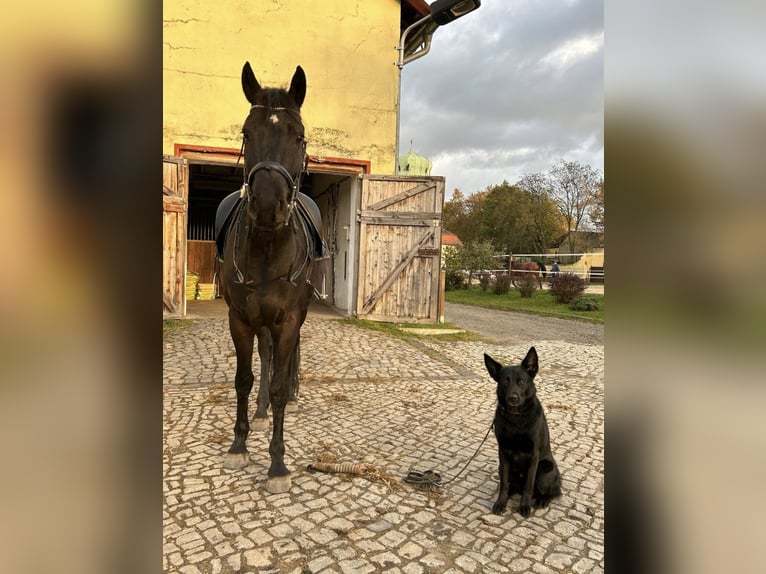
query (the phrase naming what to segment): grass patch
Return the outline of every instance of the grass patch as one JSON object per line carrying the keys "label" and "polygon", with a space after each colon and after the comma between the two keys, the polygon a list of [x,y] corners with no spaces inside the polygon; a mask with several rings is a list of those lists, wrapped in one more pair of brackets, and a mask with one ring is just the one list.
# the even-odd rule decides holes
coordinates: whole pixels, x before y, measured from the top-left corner
{"label": "grass patch", "polygon": [[468,289],[462,289],[446,292],[446,298],[447,302],[471,305],[487,308],[527,312],[535,314],[600,323],[604,323],[604,295],[598,294],[588,294],[587,296],[597,301],[601,309],[592,311],[577,311],[569,308],[568,304],[557,303],[549,291],[545,290],[538,290],[529,298],[522,298],[515,288],[505,295],[497,295],[490,291],[483,291],[477,287],[473,286]]}
{"label": "grass patch", "polygon": [[460,333],[433,334],[421,335],[403,331],[403,328],[431,329],[435,331],[442,330],[446,330],[461,329],[461,327],[449,322],[441,324],[407,323],[390,323],[349,318],[346,318],[338,320],[342,323],[355,326],[366,329],[383,333],[390,336],[402,339],[434,339],[452,341],[475,341],[481,339],[473,333],[465,331]]}
{"label": "grass patch", "polygon": [[163,319],[163,336],[175,331],[185,328],[189,327],[194,321],[187,319]]}

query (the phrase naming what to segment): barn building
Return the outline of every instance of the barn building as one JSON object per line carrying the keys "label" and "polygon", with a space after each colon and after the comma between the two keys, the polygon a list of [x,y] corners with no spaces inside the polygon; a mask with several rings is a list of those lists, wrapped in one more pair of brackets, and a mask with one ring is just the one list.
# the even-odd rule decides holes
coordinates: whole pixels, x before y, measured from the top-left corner
{"label": "barn building", "polygon": [[287,87],[297,64],[305,70],[308,88],[302,111],[308,142],[308,171],[301,190],[317,201],[323,216],[323,234],[331,250],[331,265],[324,284],[325,301],[345,315],[369,319],[423,322],[438,321],[441,219],[445,181],[443,177],[396,175],[401,63],[419,57],[430,49],[430,35],[437,29],[431,9],[423,0],[373,0],[366,2],[291,0],[287,2],[217,0],[166,0],[163,5],[163,79],[164,83],[163,160],[163,308],[166,316],[184,316],[186,272],[198,273],[200,284],[211,284],[216,278],[213,229],[215,210],[221,199],[241,186],[244,171],[238,159],[241,143],[241,127],[249,109],[240,84],[241,66],[249,60],[261,85]]}

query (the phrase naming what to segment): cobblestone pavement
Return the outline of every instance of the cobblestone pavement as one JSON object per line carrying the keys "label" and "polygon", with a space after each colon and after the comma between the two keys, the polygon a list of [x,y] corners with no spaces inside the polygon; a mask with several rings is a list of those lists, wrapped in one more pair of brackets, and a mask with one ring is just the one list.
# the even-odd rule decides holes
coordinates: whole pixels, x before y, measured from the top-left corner
{"label": "cobblestone pavement", "polygon": [[[235,358],[225,317],[199,317],[169,331],[165,337],[163,466],[164,470],[164,571],[184,573],[351,573],[388,572],[412,574],[503,572],[603,572],[603,346],[568,343],[557,339],[512,343],[454,342],[430,338],[402,339],[310,313],[302,332],[302,353],[300,410],[286,417],[286,462],[293,473],[290,493],[271,495],[266,490],[269,432],[252,432],[248,439],[251,463],[242,470],[223,469],[223,456],[233,439]],[[525,520],[516,512],[520,496],[513,496],[503,516],[490,514],[498,485],[496,443],[491,434],[462,477],[432,493],[408,485],[371,481],[367,477],[306,472],[306,465],[327,452],[346,462],[367,462],[399,478],[411,470],[435,469],[447,480],[462,469],[481,442],[491,422],[495,403],[494,386],[483,368],[483,351],[505,362],[519,361],[532,343],[536,346],[542,366],[536,382],[549,422],[553,451],[563,475],[563,496]]]}

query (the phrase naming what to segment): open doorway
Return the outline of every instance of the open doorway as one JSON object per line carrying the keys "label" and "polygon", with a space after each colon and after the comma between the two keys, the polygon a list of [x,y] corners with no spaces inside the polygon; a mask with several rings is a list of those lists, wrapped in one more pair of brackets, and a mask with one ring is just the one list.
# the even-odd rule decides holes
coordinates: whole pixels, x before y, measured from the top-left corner
{"label": "open doorway", "polygon": [[[319,207],[322,219],[322,234],[328,244],[330,258],[324,283],[318,287],[325,303],[332,306],[344,315],[353,315],[357,292],[358,228],[356,213],[360,204],[361,185],[358,176],[370,170],[365,161],[326,159],[309,162],[309,172],[302,180],[301,191],[313,199]],[[200,284],[212,284],[217,278],[216,273],[214,225],[217,207],[222,199],[242,186],[242,165],[237,163],[238,150],[176,145],[176,153],[189,161],[189,181],[187,241],[187,271],[199,274]]]}
{"label": "open doorway", "polygon": [[187,228],[187,271],[199,274],[199,284],[213,284],[216,278],[214,225],[217,207],[223,198],[240,188],[242,184],[241,168],[233,164],[199,163],[190,162],[189,169],[188,221]]}
{"label": "open doorway", "polygon": [[354,216],[358,203],[358,178],[356,174],[319,173],[312,172],[305,178],[303,191],[316,202],[322,215],[322,233],[327,243],[331,257],[328,267],[325,283],[320,290],[325,297],[325,301],[345,315],[351,315],[355,292],[355,270],[357,235]]}

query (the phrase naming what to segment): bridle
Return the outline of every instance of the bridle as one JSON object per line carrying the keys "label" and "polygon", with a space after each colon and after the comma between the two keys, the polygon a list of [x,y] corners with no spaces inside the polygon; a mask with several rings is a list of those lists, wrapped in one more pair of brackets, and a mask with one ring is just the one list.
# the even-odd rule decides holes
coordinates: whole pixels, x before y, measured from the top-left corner
{"label": "bridle", "polygon": [[[245,169],[246,172],[240,194],[240,196],[245,198],[249,203],[250,197],[251,183],[254,176],[260,171],[274,171],[284,178],[291,190],[291,198],[288,204],[288,214],[284,224],[286,226],[288,225],[294,209],[298,191],[300,188],[303,176],[306,172],[308,167],[308,157],[306,153],[306,149],[307,143],[305,138],[301,136],[302,153],[303,159],[302,166],[299,172],[294,176],[280,163],[274,161],[266,160],[259,162],[247,172],[246,165]],[[284,107],[274,107],[255,104],[251,106],[251,110],[255,108],[264,108],[273,111],[284,111],[288,109]],[[275,229],[273,228],[253,224],[254,228],[261,231],[269,231]],[[245,144],[244,137],[240,153],[243,154]]]}
{"label": "bridle", "polygon": [[[246,202],[242,204],[237,222],[233,256],[233,263],[237,278],[236,282],[250,287],[252,282],[246,280],[237,263],[238,258],[237,251],[241,223],[245,208],[251,197],[251,181],[259,171],[274,171],[284,178],[291,190],[291,197],[288,207],[288,213],[283,226],[288,226],[292,216],[303,176],[308,170],[308,156],[306,152],[307,142],[305,138],[301,136],[303,163],[298,173],[294,176],[279,162],[267,160],[259,162],[248,171],[245,164],[244,168],[245,174],[243,184],[240,193],[240,198],[245,198]],[[304,260],[297,270],[290,273],[284,278],[293,284],[308,262]],[[273,232],[280,226],[270,227],[264,226],[251,222],[252,227],[259,231]],[[289,108],[276,107],[253,104],[250,109],[263,108],[273,111],[283,111]],[[244,136],[240,152],[240,157],[244,157],[245,140]]]}

